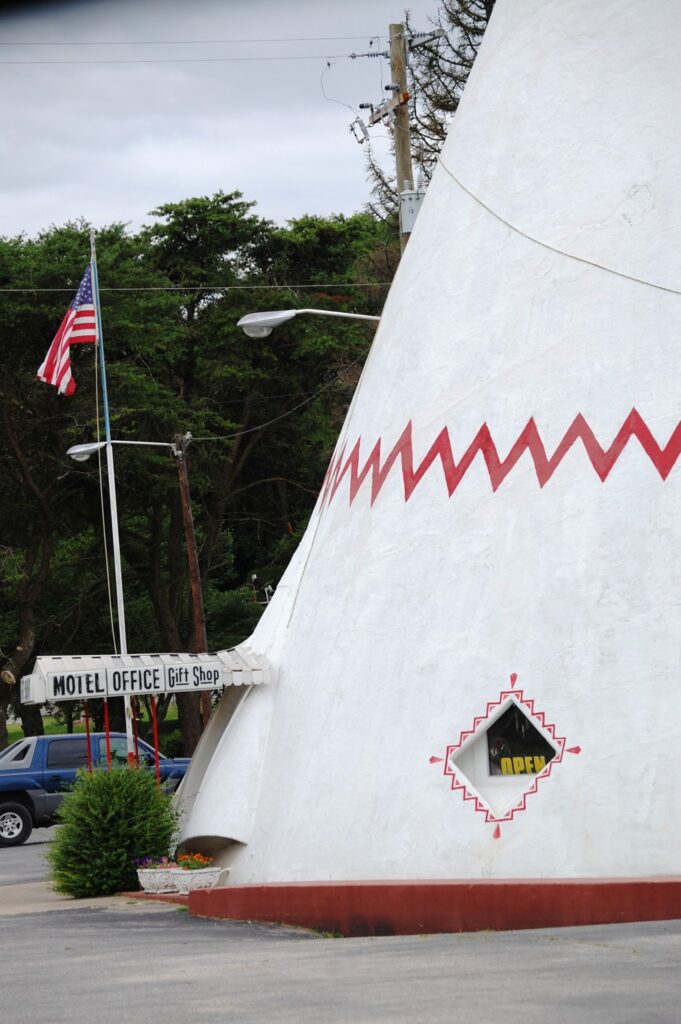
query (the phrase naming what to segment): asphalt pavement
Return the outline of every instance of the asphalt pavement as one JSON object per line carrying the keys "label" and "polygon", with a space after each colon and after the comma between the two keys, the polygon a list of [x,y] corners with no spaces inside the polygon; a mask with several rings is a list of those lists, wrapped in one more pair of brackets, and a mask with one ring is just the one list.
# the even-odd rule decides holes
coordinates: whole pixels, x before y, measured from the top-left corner
{"label": "asphalt pavement", "polygon": [[29,846],[0,850],[0,940],[2,1004],[12,1024],[118,1024],[146,1020],[170,1024],[234,1022],[249,1024],[471,1024],[678,1024],[681,1019],[681,921],[498,933],[341,939],[301,930],[258,924],[199,919],[172,905],[152,904],[120,897],[97,901],[57,901],[41,877],[46,834],[38,832]]}
{"label": "asphalt pavement", "polygon": [[[44,852],[55,831],[55,828],[34,830],[25,845],[0,848],[0,886],[13,885],[19,883],[29,883],[43,881],[46,873],[44,858]],[[0,907],[3,899],[0,894]]]}

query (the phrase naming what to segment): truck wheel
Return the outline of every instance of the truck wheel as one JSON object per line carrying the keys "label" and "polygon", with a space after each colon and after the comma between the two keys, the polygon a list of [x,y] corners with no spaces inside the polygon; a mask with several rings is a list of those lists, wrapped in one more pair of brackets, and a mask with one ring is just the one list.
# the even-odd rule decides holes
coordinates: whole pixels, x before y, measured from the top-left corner
{"label": "truck wheel", "polygon": [[18,803],[8,803],[0,803],[0,846],[11,846],[23,844],[29,837],[33,829],[33,825],[30,814],[24,806]]}

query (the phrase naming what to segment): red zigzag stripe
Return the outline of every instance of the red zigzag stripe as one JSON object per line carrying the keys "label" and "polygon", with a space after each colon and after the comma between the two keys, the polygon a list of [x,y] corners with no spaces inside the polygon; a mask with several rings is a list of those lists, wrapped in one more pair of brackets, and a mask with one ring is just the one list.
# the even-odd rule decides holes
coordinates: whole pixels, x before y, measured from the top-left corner
{"label": "red zigzag stripe", "polygon": [[454,459],[448,428],[443,428],[419,465],[414,469],[411,420],[381,465],[381,438],[377,441],[364,465],[360,467],[360,436],[346,460],[344,447],[331,462],[324,481],[322,505],[332,501],[344,477],[349,475],[349,500],[351,505],[366,479],[371,478],[371,505],[375,501],[394,465],[400,460],[406,502],[435,461],[440,460],[449,496],[453,495],[476,456],[480,453],[486,465],[493,491],[497,490],[526,450],[531,456],[540,488],[546,484],[572,446],[580,439],[597,476],[604,482],[632,436],[636,438],[663,480],[669,475],[681,452],[681,421],[676,427],[666,445],[661,448],[637,410],[632,409],[609,448],[602,447],[582,414],[576,416],[552,456],[548,457],[534,419],[530,419],[505,459],[501,460],[487,423],[483,424],[458,463]]}

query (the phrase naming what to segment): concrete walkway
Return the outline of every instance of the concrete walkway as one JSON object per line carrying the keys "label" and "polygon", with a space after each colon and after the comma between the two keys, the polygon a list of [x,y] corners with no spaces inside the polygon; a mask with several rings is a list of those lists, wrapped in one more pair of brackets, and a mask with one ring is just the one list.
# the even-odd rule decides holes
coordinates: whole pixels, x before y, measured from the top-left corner
{"label": "concrete walkway", "polygon": [[[130,909],[137,905],[148,911],[150,905],[130,897],[118,896],[83,899],[74,899],[55,894],[48,882],[40,881],[0,886],[0,917],[64,910],[75,910],[85,908],[116,909]],[[163,909],[174,909],[165,904],[157,904]]]}

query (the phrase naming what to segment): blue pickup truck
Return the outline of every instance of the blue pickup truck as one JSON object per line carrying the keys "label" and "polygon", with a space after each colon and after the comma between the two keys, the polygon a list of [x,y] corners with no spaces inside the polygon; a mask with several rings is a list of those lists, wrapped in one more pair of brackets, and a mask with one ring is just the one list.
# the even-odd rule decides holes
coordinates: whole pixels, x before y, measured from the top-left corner
{"label": "blue pickup truck", "polygon": [[[46,827],[53,824],[55,813],[64,798],[64,793],[73,783],[78,769],[88,766],[87,737],[81,733],[68,735],[30,737],[15,742],[0,753],[0,847],[18,845],[25,842],[34,828]],[[189,763],[187,758],[169,759],[160,754],[160,771],[162,783],[166,792],[173,792],[186,773]],[[91,760],[93,767],[105,767],[107,763],[105,733],[90,733]],[[112,764],[127,764],[127,744],[125,734],[110,733],[110,745]],[[139,763],[153,771],[155,762],[153,747],[138,739]]]}

